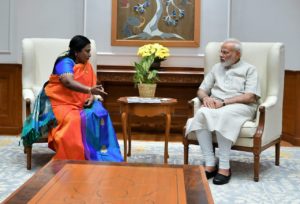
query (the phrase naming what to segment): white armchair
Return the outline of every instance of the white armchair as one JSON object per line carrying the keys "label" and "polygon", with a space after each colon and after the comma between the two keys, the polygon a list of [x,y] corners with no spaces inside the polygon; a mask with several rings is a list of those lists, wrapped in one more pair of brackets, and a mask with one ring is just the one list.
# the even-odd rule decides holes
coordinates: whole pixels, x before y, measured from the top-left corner
{"label": "white armchair", "polygon": [[[259,181],[260,152],[275,144],[275,164],[279,166],[280,148],[280,142],[282,130],[282,113],[283,97],[284,75],[284,47],[282,43],[242,43],[242,59],[257,67],[261,86],[261,94],[260,105],[257,111],[256,118],[252,121],[245,122],[238,138],[232,149],[250,152],[252,152],[254,156],[254,180]],[[221,44],[220,42],[210,42],[205,49],[205,66],[204,68],[205,74],[210,70],[215,63],[219,62],[219,55]],[[189,135],[183,137],[184,151],[184,163],[188,164],[188,148],[189,144],[198,144],[197,139],[194,133],[190,133]],[[200,106],[200,102],[197,97],[190,101],[192,112],[195,112]]]}
{"label": "white armchair", "polygon": [[[30,114],[36,97],[42,88],[44,84],[48,79],[53,70],[55,60],[61,53],[68,50],[70,39],[41,38],[40,38],[25,38],[22,42],[22,78],[23,110],[23,119]],[[91,40],[91,55],[90,62],[96,72],[97,67],[96,60],[96,50],[95,41]],[[27,169],[31,169],[31,162],[32,146],[24,146],[24,152],[27,153]],[[47,135],[44,135],[38,142],[47,142]]]}

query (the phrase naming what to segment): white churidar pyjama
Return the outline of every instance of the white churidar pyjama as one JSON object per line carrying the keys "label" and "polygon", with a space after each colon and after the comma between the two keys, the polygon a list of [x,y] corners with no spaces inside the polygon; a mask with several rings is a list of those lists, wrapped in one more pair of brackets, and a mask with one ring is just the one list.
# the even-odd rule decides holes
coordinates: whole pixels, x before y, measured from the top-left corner
{"label": "white churidar pyjama", "polygon": [[[205,162],[205,166],[215,166],[216,164],[216,159],[213,151],[212,138],[212,133],[205,129],[201,129],[203,130],[197,130],[196,133],[197,139],[200,145],[204,158]],[[229,140],[224,137],[218,132],[216,132],[216,135],[219,148],[219,168],[222,169],[229,169],[230,167],[230,152],[232,144],[232,141]]]}

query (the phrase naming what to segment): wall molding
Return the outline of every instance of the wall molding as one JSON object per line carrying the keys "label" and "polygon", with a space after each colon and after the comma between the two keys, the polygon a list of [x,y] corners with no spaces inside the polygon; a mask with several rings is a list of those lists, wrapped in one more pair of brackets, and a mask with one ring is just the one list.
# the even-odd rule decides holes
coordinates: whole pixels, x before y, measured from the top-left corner
{"label": "wall molding", "polygon": [[[97,64],[100,65],[107,65],[132,66],[134,61],[138,61],[139,57],[134,53],[121,53],[101,52],[97,52]],[[167,67],[198,67],[200,68],[204,66],[204,54],[185,55],[183,54],[172,54],[172,56],[168,57],[168,59],[162,62],[162,66]]]}
{"label": "wall molding", "polygon": [[231,23],[232,25],[231,20],[232,15],[231,17],[232,5],[232,0],[228,0],[228,5],[227,10],[228,8],[227,13],[228,11],[227,16],[227,38],[230,38],[231,36]]}
{"label": "wall molding", "polygon": [[86,25],[87,19],[87,0],[83,0],[83,35],[86,36],[87,34],[87,23]]}
{"label": "wall molding", "polygon": [[12,23],[13,15],[12,16],[13,11],[12,0],[8,0],[9,6],[9,10],[8,8],[9,13],[8,15],[9,19],[8,32],[8,49],[6,50],[0,50],[0,54],[10,54],[12,53],[11,49],[12,37],[12,29],[13,21]]}
{"label": "wall molding", "polygon": [[[105,52],[97,52],[97,55],[100,56],[115,56],[113,57],[120,56],[136,56],[136,53],[121,53]],[[187,54],[189,55],[185,54],[187,55],[183,54],[171,54],[173,55],[169,57],[204,57],[204,54]]]}

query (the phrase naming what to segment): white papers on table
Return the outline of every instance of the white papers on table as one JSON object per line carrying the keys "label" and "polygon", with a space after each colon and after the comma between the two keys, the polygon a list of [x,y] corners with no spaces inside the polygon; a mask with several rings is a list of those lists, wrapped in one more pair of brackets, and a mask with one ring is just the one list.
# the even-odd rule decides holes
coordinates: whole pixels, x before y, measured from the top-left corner
{"label": "white papers on table", "polygon": [[127,97],[127,102],[130,103],[160,103],[165,102],[170,99],[166,98],[154,98],[138,97]]}

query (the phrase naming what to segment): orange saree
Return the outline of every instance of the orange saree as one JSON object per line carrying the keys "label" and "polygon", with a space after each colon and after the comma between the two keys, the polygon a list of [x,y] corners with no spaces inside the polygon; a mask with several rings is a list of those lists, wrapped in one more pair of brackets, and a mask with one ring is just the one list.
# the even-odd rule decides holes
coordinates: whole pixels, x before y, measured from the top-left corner
{"label": "orange saree", "polygon": [[[59,80],[59,75],[51,75],[49,81],[49,82],[45,88],[45,92],[47,96],[48,96],[52,106],[53,112],[57,121],[57,126],[51,129],[48,136],[48,143],[50,148],[56,152],[54,159],[70,159],[83,160],[85,159],[84,148],[82,141],[81,125],[80,112],[83,108],[85,102],[89,95],[71,90],[63,86],[63,85]],[[94,86],[96,83],[96,77],[93,71],[92,67],[90,63],[84,64],[76,64],[74,67],[74,80],[88,86]]]}

